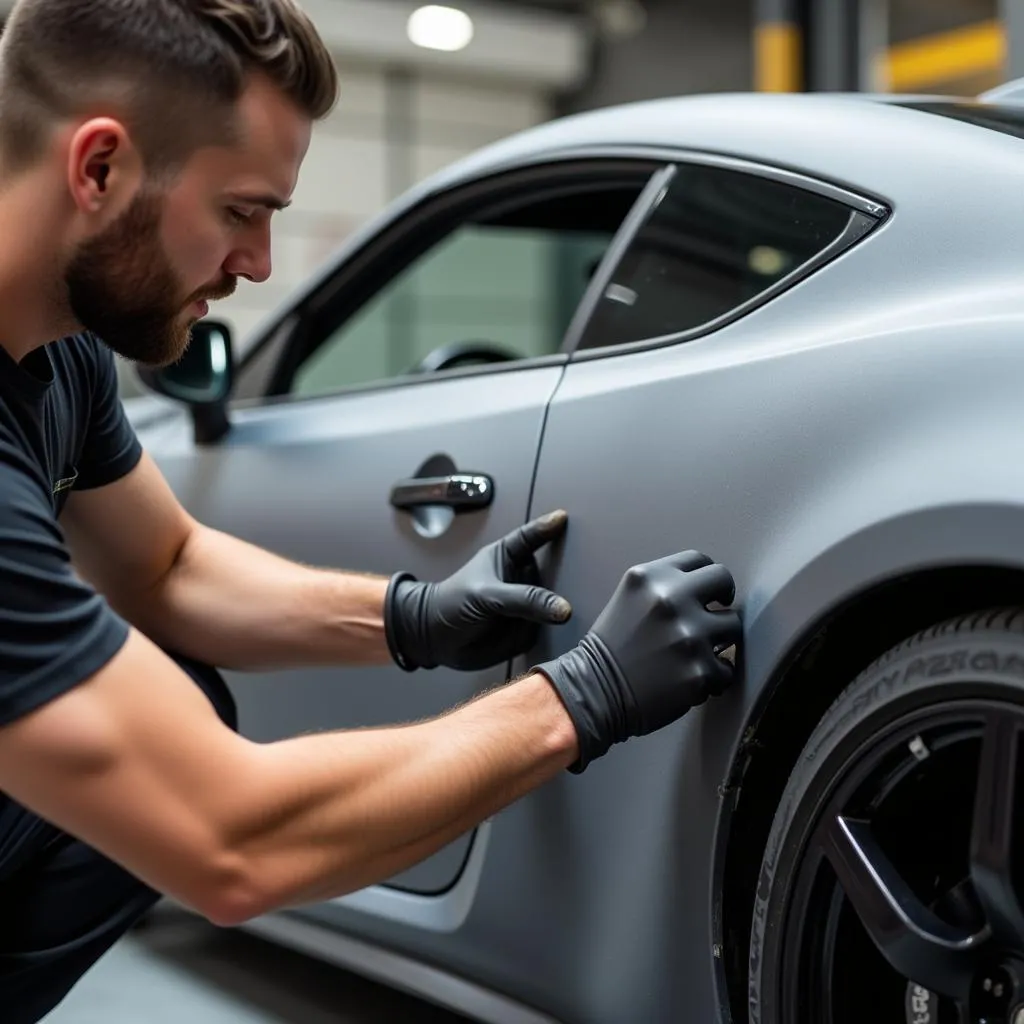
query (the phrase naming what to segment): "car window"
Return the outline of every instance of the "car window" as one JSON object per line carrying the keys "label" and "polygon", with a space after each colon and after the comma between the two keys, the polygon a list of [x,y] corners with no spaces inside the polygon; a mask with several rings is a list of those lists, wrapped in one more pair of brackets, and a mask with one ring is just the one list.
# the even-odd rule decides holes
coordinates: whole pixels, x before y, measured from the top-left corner
{"label": "car window", "polygon": [[851,210],[842,203],[793,185],[733,169],[692,164],[682,165],[628,247],[581,338],[580,350],[671,336],[705,326],[738,309],[796,271],[842,235],[851,219]]}
{"label": "car window", "polygon": [[649,169],[632,185],[563,187],[537,198],[502,204],[501,210],[464,219],[398,272],[341,322],[322,329],[322,338],[292,376],[289,392],[296,397],[313,396],[406,375],[559,353],[566,330],[605,252],[649,178]]}
{"label": "car window", "polygon": [[893,104],[898,106],[960,121],[999,132],[1019,138],[1024,138],[1024,112],[1020,107],[995,105],[964,100],[962,101],[917,101]]}

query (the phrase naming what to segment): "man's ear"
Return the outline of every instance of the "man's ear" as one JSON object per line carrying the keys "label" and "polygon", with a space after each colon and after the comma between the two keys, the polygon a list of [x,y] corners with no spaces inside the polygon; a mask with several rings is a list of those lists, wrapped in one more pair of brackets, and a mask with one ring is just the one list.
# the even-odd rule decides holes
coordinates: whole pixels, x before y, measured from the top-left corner
{"label": "man's ear", "polygon": [[68,155],[68,184],[73,200],[80,211],[87,214],[98,214],[110,208],[122,206],[126,198],[137,190],[142,177],[142,162],[123,123],[111,118],[94,118],[78,127],[71,138]]}

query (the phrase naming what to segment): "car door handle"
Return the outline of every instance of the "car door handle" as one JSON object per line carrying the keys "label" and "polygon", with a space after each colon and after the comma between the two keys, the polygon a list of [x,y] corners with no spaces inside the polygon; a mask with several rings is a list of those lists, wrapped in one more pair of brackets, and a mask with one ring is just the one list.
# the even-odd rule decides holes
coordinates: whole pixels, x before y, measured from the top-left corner
{"label": "car door handle", "polygon": [[392,489],[389,502],[396,508],[406,510],[424,506],[446,506],[458,511],[481,509],[491,505],[494,493],[494,484],[490,477],[482,474],[462,473],[444,476],[416,478],[398,482]]}

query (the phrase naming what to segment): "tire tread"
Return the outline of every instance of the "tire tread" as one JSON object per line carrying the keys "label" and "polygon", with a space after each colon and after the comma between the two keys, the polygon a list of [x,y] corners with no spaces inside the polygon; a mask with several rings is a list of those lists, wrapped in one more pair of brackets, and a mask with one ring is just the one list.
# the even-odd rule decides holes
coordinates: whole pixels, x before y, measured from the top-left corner
{"label": "tire tread", "polygon": [[923,629],[892,647],[865,667],[835,699],[821,718],[827,718],[837,706],[844,701],[848,689],[860,679],[873,674],[913,650],[934,640],[963,633],[973,633],[981,627],[986,630],[1024,634],[1024,607],[1013,606],[994,608],[968,614],[945,620]]}

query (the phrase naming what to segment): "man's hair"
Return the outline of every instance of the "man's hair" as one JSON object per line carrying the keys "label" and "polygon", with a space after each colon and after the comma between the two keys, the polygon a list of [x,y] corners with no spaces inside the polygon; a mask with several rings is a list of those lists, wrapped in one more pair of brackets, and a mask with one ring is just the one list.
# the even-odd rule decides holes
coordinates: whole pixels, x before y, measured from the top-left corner
{"label": "man's hair", "polygon": [[231,142],[236,105],[253,73],[262,73],[313,121],[326,117],[337,101],[338,73],[323,40],[296,0],[18,0],[0,37],[0,163],[5,173],[18,172],[41,158],[56,123],[91,114],[115,116],[124,121],[150,174],[174,173],[200,146]]}

